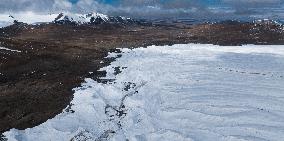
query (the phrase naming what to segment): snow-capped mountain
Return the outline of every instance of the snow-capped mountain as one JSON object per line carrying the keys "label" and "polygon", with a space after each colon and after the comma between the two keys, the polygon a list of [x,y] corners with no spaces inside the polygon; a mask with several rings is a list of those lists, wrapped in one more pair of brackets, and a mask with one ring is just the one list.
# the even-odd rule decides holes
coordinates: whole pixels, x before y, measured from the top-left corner
{"label": "snow-capped mountain", "polygon": [[0,28],[8,26],[14,24],[15,21],[30,24],[47,23],[68,24],[79,24],[77,25],[84,24],[92,24],[96,25],[106,23],[117,24],[121,24],[125,25],[126,24],[143,23],[145,21],[135,20],[133,19],[120,16],[110,16],[98,13],[80,14],[65,12],[67,13],[51,14],[38,14],[31,12],[22,12],[24,13],[4,14],[0,14]]}
{"label": "snow-capped mountain", "polygon": [[130,24],[138,22],[139,21],[133,20],[133,19],[120,16],[110,16],[98,13],[81,14],[65,13],[61,13],[55,18],[54,22],[60,24],[66,24],[70,23],[77,24],[95,24],[95,25],[99,24],[108,23],[125,24]]}
{"label": "snow-capped mountain", "polygon": [[109,20],[109,17],[106,15],[97,13],[83,14],[64,13],[60,13],[55,19],[54,22],[57,23],[73,23],[84,24],[92,22],[97,19],[98,21],[105,22]]}

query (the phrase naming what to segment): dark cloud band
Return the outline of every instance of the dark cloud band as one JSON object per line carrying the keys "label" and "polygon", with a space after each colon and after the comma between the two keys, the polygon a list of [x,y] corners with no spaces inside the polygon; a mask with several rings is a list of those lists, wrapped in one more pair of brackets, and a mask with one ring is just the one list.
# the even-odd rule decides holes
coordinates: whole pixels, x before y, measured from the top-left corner
{"label": "dark cloud band", "polygon": [[210,18],[227,18],[250,17],[271,17],[284,18],[284,4],[283,0],[214,0],[208,1],[210,0],[114,0],[114,3],[105,2],[105,0],[79,0],[75,3],[67,0],[0,0],[0,12],[15,12],[24,11],[47,12],[52,12],[71,11],[80,13],[84,13],[93,11],[100,12],[107,14],[118,15],[130,16],[149,17],[177,17]]}

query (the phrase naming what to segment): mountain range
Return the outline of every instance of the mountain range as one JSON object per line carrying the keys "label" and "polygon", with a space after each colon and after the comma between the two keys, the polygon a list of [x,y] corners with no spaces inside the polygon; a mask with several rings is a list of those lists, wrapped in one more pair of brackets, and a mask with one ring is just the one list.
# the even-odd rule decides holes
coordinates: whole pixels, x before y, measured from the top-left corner
{"label": "mountain range", "polygon": [[132,24],[147,24],[146,20],[138,20],[126,17],[118,16],[110,16],[99,13],[78,14],[70,13],[69,12],[56,14],[47,14],[45,15],[41,14],[37,14],[30,12],[26,12],[28,13],[12,14],[0,14],[0,27],[5,27],[13,24],[16,22],[20,22],[30,24],[50,23],[65,24],[71,24],[75,25],[90,24],[95,25],[107,23],[112,24],[119,24],[123,25]]}

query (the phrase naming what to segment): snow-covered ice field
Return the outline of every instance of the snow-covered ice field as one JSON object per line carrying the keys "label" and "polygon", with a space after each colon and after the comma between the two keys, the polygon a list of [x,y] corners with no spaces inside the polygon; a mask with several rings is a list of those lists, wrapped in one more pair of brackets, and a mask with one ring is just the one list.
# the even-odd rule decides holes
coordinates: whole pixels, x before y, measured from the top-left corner
{"label": "snow-covered ice field", "polygon": [[[107,75],[104,79],[115,80],[106,84],[98,83],[88,77],[82,87],[76,88],[71,108],[67,108],[59,115],[36,127],[22,131],[14,129],[3,134],[10,140],[25,141],[71,141],[99,140],[122,141],[126,140],[133,141],[258,141],[284,141],[284,46],[262,46],[250,45],[234,47],[225,47],[197,44],[190,44],[186,45],[162,46],[151,46],[147,48],[127,49],[122,49],[122,56],[109,66],[101,69],[107,71]],[[110,54],[111,57],[117,54]]]}

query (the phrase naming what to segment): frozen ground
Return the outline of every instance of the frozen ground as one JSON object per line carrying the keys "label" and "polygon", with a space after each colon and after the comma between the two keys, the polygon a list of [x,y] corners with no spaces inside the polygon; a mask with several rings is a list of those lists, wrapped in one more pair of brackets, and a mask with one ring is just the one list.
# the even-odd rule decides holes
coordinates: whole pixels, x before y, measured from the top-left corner
{"label": "frozen ground", "polygon": [[[122,141],[127,139],[131,141],[192,141],[280,141],[284,139],[284,46],[260,46],[250,45],[239,47],[224,47],[208,45],[187,44],[189,45],[159,46],[153,46],[146,48],[140,48],[132,50],[123,49],[122,57],[118,59],[109,66],[102,69],[108,72],[106,78],[101,79],[115,80],[106,84],[98,83],[88,77],[82,87],[76,88],[72,106],[65,109],[63,113],[37,127],[22,131],[14,129],[3,134],[11,141],[36,141],[63,140],[61,141],[110,140]],[[110,54],[111,57],[117,54]]]}

